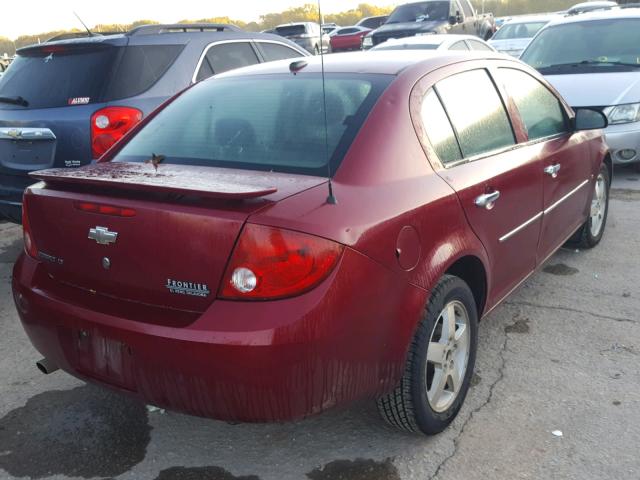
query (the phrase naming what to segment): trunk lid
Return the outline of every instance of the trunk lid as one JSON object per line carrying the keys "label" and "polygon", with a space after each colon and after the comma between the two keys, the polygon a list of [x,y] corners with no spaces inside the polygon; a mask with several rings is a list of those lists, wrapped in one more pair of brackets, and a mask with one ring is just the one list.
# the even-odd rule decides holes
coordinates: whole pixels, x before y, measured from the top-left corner
{"label": "trunk lid", "polygon": [[[229,257],[244,223],[251,214],[266,206],[326,181],[322,178],[308,176],[200,167],[162,165],[158,171],[165,174],[159,182],[151,165],[139,164],[137,173],[130,164],[100,164],[69,171],[64,169],[34,173],[35,178],[44,179],[46,183],[31,187],[25,197],[31,229],[40,258],[49,276],[58,282],[104,298],[190,312],[203,312],[214,300]],[[85,210],[86,205],[98,205],[126,209],[128,216],[103,214]],[[127,175],[117,175],[130,168]]]}

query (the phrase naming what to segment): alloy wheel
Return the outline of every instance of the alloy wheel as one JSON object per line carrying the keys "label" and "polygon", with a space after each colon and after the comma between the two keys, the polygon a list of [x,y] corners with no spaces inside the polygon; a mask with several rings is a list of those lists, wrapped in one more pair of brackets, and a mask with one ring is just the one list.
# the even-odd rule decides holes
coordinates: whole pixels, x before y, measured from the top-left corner
{"label": "alloy wheel", "polygon": [[599,174],[596,181],[594,194],[591,206],[590,216],[591,220],[590,225],[590,232],[593,237],[598,237],[602,229],[604,222],[606,212],[608,196],[606,180],[602,174]]}

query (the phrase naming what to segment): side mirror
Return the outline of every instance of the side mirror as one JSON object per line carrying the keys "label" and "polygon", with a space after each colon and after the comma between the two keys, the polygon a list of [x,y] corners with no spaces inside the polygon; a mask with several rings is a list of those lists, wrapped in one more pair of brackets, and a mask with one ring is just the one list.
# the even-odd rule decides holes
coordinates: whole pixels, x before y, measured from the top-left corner
{"label": "side mirror", "polygon": [[576,115],[573,122],[575,131],[603,129],[607,128],[608,124],[609,124],[608,119],[602,112],[596,110],[585,108],[577,108],[575,111]]}
{"label": "side mirror", "polygon": [[458,17],[453,15],[449,17],[449,24],[451,25],[455,25],[460,22],[458,22]]}

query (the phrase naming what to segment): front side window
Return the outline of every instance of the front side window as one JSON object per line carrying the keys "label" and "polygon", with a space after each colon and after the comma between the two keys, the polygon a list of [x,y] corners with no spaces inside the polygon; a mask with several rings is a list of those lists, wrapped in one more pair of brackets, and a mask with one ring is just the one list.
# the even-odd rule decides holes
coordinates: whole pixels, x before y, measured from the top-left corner
{"label": "front side window", "polygon": [[537,80],[531,76],[518,70],[501,67],[498,71],[498,77],[517,106],[528,133],[529,141],[565,133],[567,129],[567,124],[562,106],[556,96]]}
{"label": "front side window", "polygon": [[548,22],[544,21],[539,22],[516,23],[504,25],[492,38],[494,40],[505,40],[522,39],[533,38],[538,31],[542,29]]}
{"label": "front side window", "polygon": [[421,111],[421,119],[430,142],[443,165],[454,163],[462,159],[462,155],[452,127],[439,99],[432,88],[426,95],[423,101]]}
{"label": "front side window", "polygon": [[504,148],[515,144],[515,139],[509,119],[501,99],[486,70],[474,70],[454,75],[438,83],[436,87],[438,93],[457,133],[463,156],[467,158]]}
{"label": "front side window", "polygon": [[460,3],[462,7],[465,17],[471,18],[475,15],[474,14],[473,10],[469,2],[469,0],[460,0]]}
{"label": "front side window", "polygon": [[168,163],[294,173],[322,176],[327,176],[329,159],[332,173],[336,171],[341,161],[379,97],[394,77],[387,75],[362,75],[334,74],[326,76],[325,91],[321,74],[301,73],[297,75],[261,75],[221,77],[197,84],[166,107],[126,144],[116,157],[114,161],[141,162],[149,159],[152,153],[165,156]]}

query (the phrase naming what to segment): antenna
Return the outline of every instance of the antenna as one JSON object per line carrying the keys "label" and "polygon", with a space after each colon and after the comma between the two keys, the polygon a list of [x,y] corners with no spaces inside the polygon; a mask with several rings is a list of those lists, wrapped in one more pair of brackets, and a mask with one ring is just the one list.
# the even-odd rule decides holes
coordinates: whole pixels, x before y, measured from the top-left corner
{"label": "antenna", "polygon": [[86,25],[80,17],[74,10],[73,13],[86,30],[90,37],[95,36]]}
{"label": "antenna", "polygon": [[331,160],[329,151],[328,120],[326,95],[324,58],[323,33],[322,27],[323,19],[320,0],[318,0],[318,7],[320,31],[320,45],[321,69],[322,82],[323,104],[324,123],[325,135],[325,152],[327,164],[328,184],[329,193],[326,202],[331,205],[335,205],[338,203],[333,191],[331,171]]}

